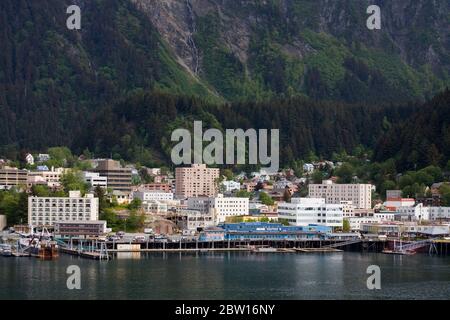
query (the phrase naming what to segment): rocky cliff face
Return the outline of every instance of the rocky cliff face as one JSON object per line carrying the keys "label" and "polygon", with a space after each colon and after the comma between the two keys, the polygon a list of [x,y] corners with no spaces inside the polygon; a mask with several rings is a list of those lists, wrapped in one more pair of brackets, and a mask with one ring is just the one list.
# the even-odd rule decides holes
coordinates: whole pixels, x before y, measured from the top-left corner
{"label": "rocky cliff face", "polygon": [[[132,0],[150,19],[161,35],[167,42],[181,65],[216,89],[220,94],[230,99],[249,97],[248,90],[258,92],[258,98],[278,94],[288,95],[297,94],[315,95],[319,98],[341,98],[345,100],[359,100],[349,96],[346,81],[359,73],[345,61],[351,59],[368,68],[370,78],[381,77],[377,81],[395,91],[400,90],[405,98],[426,96],[448,85],[450,58],[449,2],[442,0],[360,1],[304,0]],[[366,29],[367,7],[372,4],[380,5],[382,18],[382,29],[373,31]],[[265,67],[279,67],[280,79],[276,80]],[[356,86],[372,86],[363,77]]]}

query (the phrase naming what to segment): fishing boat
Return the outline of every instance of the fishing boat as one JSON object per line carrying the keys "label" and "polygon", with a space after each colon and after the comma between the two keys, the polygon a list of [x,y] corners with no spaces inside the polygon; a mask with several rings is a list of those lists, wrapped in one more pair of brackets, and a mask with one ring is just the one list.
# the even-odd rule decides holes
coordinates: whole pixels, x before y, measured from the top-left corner
{"label": "fishing boat", "polygon": [[12,249],[11,245],[7,244],[0,244],[0,255],[1,255],[5,257],[11,257],[12,255]]}
{"label": "fishing boat", "polygon": [[25,247],[23,250],[28,253],[29,253],[33,256],[46,260],[50,260],[58,257],[58,246],[57,242],[53,240],[49,232],[44,228],[40,234],[34,234],[28,235],[21,239],[21,245]]}

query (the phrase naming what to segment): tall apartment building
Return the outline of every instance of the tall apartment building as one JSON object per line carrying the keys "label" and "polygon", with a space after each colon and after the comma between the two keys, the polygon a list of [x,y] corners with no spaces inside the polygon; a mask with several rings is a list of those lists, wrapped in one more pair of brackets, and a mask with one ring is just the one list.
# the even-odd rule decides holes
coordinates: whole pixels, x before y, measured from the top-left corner
{"label": "tall apartment building", "polygon": [[225,222],[227,217],[240,216],[249,215],[249,198],[229,197],[223,197],[222,193],[215,197],[197,197],[188,199],[188,209],[192,210],[196,210],[202,213],[207,214],[212,214],[214,218],[216,224],[223,222]]}
{"label": "tall apartment building", "polygon": [[372,184],[335,184],[330,180],[325,180],[320,184],[309,184],[309,197],[314,198],[324,198],[326,203],[333,204],[339,204],[343,201],[351,201],[355,208],[362,209],[370,209],[372,205]]}
{"label": "tall apartment building", "polygon": [[28,171],[15,168],[7,167],[3,167],[5,168],[0,169],[0,189],[10,189],[11,187],[15,187],[22,186],[26,187],[28,182]]}
{"label": "tall apartment building", "polygon": [[99,214],[99,209],[98,198],[95,198],[91,193],[82,198],[79,191],[69,191],[69,197],[28,197],[28,224],[35,226],[53,226],[55,222],[74,221],[94,221],[98,220]]}
{"label": "tall apartment building", "polygon": [[97,173],[102,177],[107,177],[107,186],[113,190],[127,192],[131,192],[132,182],[132,168],[122,168],[119,162],[114,160],[108,159],[102,159],[97,161],[97,166],[92,170]]}
{"label": "tall apartment building", "polygon": [[291,225],[298,226],[319,225],[331,227],[343,227],[343,204],[327,204],[323,198],[292,198],[290,203],[284,202],[278,203],[278,218],[287,220]]}
{"label": "tall apartment building", "polygon": [[185,198],[189,197],[208,196],[212,196],[216,195],[218,191],[217,180],[219,177],[219,169],[215,168],[207,168],[205,164],[194,164],[190,167],[184,167],[176,168],[176,196]]}

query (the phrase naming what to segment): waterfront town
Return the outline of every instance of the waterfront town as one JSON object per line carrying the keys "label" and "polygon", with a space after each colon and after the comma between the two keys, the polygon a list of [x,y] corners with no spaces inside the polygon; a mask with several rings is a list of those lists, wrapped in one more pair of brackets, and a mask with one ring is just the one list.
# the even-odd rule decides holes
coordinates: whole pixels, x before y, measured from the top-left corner
{"label": "waterfront town", "polygon": [[301,178],[291,169],[281,170],[274,175],[261,170],[256,172],[235,174],[231,171],[208,167],[203,164],[176,167],[173,172],[165,168],[139,167],[110,159],[77,159],[80,168],[48,167],[52,163],[50,154],[26,154],[26,168],[13,167],[7,160],[0,160],[0,192],[14,192],[26,198],[27,219],[12,223],[4,212],[0,212],[0,230],[2,234],[1,255],[52,257],[61,252],[97,259],[108,258],[112,252],[156,251],[161,250],[189,251],[210,250],[249,250],[256,252],[337,252],[348,249],[357,250],[372,249],[379,252],[395,254],[413,254],[420,252],[447,254],[447,245],[450,241],[450,208],[440,204],[439,189],[445,182],[433,183],[422,198],[405,197],[401,190],[385,190],[385,201],[372,199],[377,187],[369,183],[340,183],[334,176],[316,183],[311,177],[323,166],[333,167],[343,165],[329,160],[303,164]]}

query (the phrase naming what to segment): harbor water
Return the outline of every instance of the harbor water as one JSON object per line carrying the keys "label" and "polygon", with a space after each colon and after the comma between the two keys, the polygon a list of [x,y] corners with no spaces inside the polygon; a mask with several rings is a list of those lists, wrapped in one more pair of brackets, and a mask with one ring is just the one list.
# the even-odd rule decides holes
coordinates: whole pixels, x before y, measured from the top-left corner
{"label": "harbor water", "polygon": [[[421,254],[406,256],[348,252],[320,254],[226,252],[222,253],[154,253],[142,254],[126,253],[120,254],[110,261],[97,261],[62,255],[57,260],[45,261],[34,258],[12,258],[0,257],[0,299],[242,299],[246,300],[259,299],[450,299],[450,257]],[[372,265],[380,266],[381,273],[381,290],[371,290],[367,289],[367,268]],[[67,268],[72,265],[79,266],[81,273],[81,290],[68,290],[67,285]]]}

